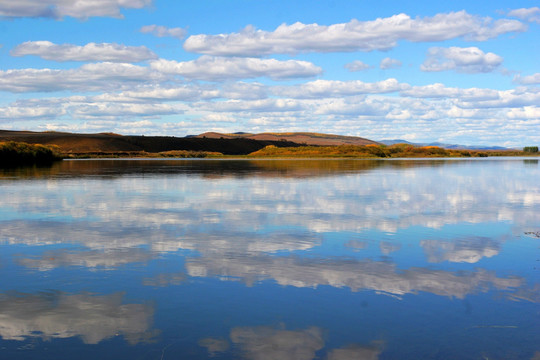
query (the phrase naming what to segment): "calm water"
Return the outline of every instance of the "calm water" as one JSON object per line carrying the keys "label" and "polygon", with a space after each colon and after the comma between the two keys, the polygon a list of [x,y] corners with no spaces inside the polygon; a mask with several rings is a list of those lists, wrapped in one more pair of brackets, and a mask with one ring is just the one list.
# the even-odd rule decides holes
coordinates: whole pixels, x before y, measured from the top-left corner
{"label": "calm water", "polygon": [[0,170],[0,358],[5,359],[333,359],[540,359],[540,166],[535,159],[485,159],[479,160],[347,160],[309,161],[89,160],[65,161],[48,169]]}

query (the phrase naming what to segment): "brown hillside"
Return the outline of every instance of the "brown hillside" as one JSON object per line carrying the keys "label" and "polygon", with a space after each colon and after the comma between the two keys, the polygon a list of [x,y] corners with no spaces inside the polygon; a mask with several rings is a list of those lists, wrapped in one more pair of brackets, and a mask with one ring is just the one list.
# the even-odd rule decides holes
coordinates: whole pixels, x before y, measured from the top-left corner
{"label": "brown hillside", "polygon": [[377,142],[367,139],[359,137],[315,133],[303,132],[279,133],[263,133],[253,134],[249,133],[227,134],[212,132],[209,132],[198,135],[197,137],[202,138],[222,138],[226,139],[243,138],[267,141],[290,141],[298,144],[323,146],[342,145],[359,145],[378,144]]}
{"label": "brown hillside", "polygon": [[102,154],[124,152],[148,152],[153,153],[179,150],[217,152],[227,155],[245,155],[261,149],[269,145],[280,147],[294,147],[299,145],[293,142],[285,141],[258,140],[246,138],[234,138],[230,139],[212,138],[151,136],[126,136],[110,133],[88,134],[80,134],[57,132],[40,132],[0,130],[0,142],[13,141],[32,144],[57,145],[63,154],[79,154],[98,153]]}

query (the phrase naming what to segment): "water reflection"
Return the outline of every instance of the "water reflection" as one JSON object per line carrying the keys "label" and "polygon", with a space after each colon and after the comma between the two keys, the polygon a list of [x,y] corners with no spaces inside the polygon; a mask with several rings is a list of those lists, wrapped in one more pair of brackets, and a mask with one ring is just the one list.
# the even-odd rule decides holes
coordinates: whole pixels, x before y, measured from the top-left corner
{"label": "water reflection", "polygon": [[[0,289],[0,333],[2,343],[79,338],[86,344],[114,345],[122,355],[130,343],[143,350],[139,358],[289,358],[300,359],[477,358],[518,353],[517,358],[531,359],[538,350],[538,308],[540,293],[537,270],[540,203],[539,168],[521,159],[509,160],[437,160],[213,161],[166,160],[68,161],[48,169],[6,170],[0,176]],[[503,343],[505,351],[494,351]],[[42,292],[51,287],[59,292]]]}
{"label": "water reflection", "polygon": [[500,244],[492,239],[483,237],[469,237],[471,238],[459,239],[452,242],[441,240],[424,240],[420,242],[420,246],[423,248],[430,263],[437,263],[445,261],[454,262],[476,263],[485,257],[489,258],[498,255],[500,250]]}
{"label": "water reflection", "polygon": [[[260,326],[256,327],[237,327],[232,329],[229,335],[231,344],[239,348],[241,359],[258,360],[272,359],[295,360],[311,360],[317,358],[317,352],[325,347],[324,330],[315,326],[304,329],[294,330],[288,330],[283,326],[278,328],[267,326]],[[354,344],[339,348],[327,350],[326,360],[350,360],[354,359],[377,360],[382,350],[382,343],[376,342],[370,345],[363,345]],[[212,357],[226,351],[231,347],[228,340],[221,338],[204,338],[199,341],[199,345],[206,348]]]}
{"label": "water reflection", "polygon": [[41,256],[32,258],[22,258],[18,259],[17,263],[23,266],[37,269],[42,271],[51,270],[58,267],[71,266],[80,266],[88,268],[97,268],[111,270],[119,266],[131,263],[146,262],[153,257],[150,252],[135,248],[123,248],[121,249],[108,249],[104,251],[86,251],[60,250],[46,251]]}
{"label": "water reflection", "polygon": [[348,160],[344,159],[332,160],[215,160],[208,159],[202,160],[136,159],[111,159],[103,160],[96,159],[92,160],[66,160],[55,163],[49,167],[29,167],[13,169],[0,169],[0,179],[43,178],[78,178],[82,177],[115,178],[126,176],[143,174],[150,176],[176,175],[183,174],[202,176],[214,179],[229,177],[239,178],[256,176],[275,177],[291,177],[295,178],[329,176],[334,176],[346,173],[355,173],[368,171],[380,168],[411,168],[441,166],[460,162],[460,160],[451,160],[429,159],[412,161],[404,160],[395,160],[389,161],[373,159],[369,160]]}
{"label": "water reflection", "polygon": [[136,344],[142,341],[147,341],[157,334],[150,330],[154,310],[151,306],[144,304],[122,304],[123,294],[119,293],[107,295],[79,294],[69,294],[58,292],[48,292],[35,294],[0,294],[0,336],[5,340],[17,340],[21,341],[27,338],[40,338],[44,340],[59,338],[79,337],[87,344],[96,344],[105,339],[117,336],[122,336],[131,344]]}
{"label": "water reflection", "polygon": [[336,259],[307,259],[292,257],[274,257],[262,255],[258,257],[236,257],[232,258],[220,257],[206,257],[191,259],[186,265],[189,276],[202,277],[214,276],[224,280],[241,280],[248,285],[252,285],[258,281],[271,279],[281,285],[299,287],[309,287],[314,288],[324,285],[340,288],[345,287],[349,288],[353,291],[366,290],[371,290],[394,295],[416,294],[420,291],[445,296],[463,299],[469,294],[488,291],[494,289],[501,291],[512,291],[524,284],[524,278],[510,277],[505,278],[497,277],[494,272],[483,270],[451,272],[442,270],[414,267],[404,270],[399,270],[393,263],[368,260]]}

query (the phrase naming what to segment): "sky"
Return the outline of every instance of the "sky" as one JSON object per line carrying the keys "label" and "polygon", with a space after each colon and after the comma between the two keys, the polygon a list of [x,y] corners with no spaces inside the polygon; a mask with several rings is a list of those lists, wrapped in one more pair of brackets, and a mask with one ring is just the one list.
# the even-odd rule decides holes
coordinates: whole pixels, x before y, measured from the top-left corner
{"label": "sky", "polygon": [[454,1],[450,2],[382,0],[376,2],[360,0],[204,0],[193,1],[161,0],[0,0],[0,129],[89,133],[112,132],[121,134],[183,136],[211,131],[228,132],[316,132],[366,137],[373,140],[402,139],[414,142],[441,142],[467,145],[534,146],[540,144],[540,3],[530,0]]}

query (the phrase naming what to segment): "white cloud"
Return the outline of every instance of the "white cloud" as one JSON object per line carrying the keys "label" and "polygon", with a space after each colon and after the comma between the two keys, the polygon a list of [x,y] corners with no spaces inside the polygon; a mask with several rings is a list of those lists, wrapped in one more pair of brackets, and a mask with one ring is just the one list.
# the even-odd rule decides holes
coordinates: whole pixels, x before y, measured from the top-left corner
{"label": "white cloud", "polygon": [[261,77],[269,77],[273,79],[280,80],[295,78],[312,77],[322,73],[322,69],[309,62],[296,60],[290,60],[282,61],[274,59],[244,58],[235,57],[231,58],[221,57],[203,56],[195,60],[184,62],[180,62],[162,59],[151,62],[151,68],[163,73],[180,75],[192,79],[215,81],[221,81],[229,79],[254,78]]}
{"label": "white cloud", "polygon": [[82,46],[67,44],[58,45],[48,41],[30,41],[20,44],[9,52],[13,56],[36,55],[46,60],[63,61],[87,61],[110,62],[124,62],[128,63],[139,62],[152,59],[156,59],[157,55],[144,46],[133,47],[112,43],[92,43]]}
{"label": "white cloud", "polygon": [[519,75],[514,77],[514,82],[524,85],[535,85],[540,84],[540,73],[535,73],[535,74],[527,76],[523,76],[523,77]]}
{"label": "white cloud", "polygon": [[292,99],[280,99],[268,98],[270,99],[254,100],[250,101],[230,100],[215,102],[198,103],[194,104],[194,107],[200,110],[220,112],[275,112],[298,111],[304,108],[302,102]]}
{"label": "white cloud", "polygon": [[513,10],[508,13],[508,16],[516,17],[522,20],[524,20],[530,22],[534,22],[540,24],[540,8],[538,7],[533,7],[531,8],[522,8]]}
{"label": "white cloud", "polygon": [[182,110],[173,105],[165,104],[129,104],[107,103],[88,103],[73,108],[71,112],[74,117],[87,119],[96,118],[113,118],[115,119],[128,117],[139,116],[143,117],[182,113]]}
{"label": "white cloud", "polygon": [[317,80],[303,84],[285,87],[276,86],[271,90],[275,95],[279,95],[294,98],[328,98],[357,95],[362,94],[373,94],[394,92],[407,89],[411,86],[407,84],[399,83],[395,78],[390,78],[382,81],[371,83],[363,82],[359,80],[346,81],[328,80]]}
{"label": "white cloud", "polygon": [[356,72],[366,70],[370,68],[371,68],[371,66],[367,64],[366,64],[359,60],[356,60],[352,62],[345,65],[344,66],[346,69],[352,72]]}
{"label": "white cloud", "polygon": [[510,109],[507,114],[507,116],[512,119],[526,119],[535,120],[527,123],[533,126],[540,126],[540,108],[531,106],[525,106],[521,108]]}
{"label": "white cloud", "polygon": [[159,85],[145,85],[137,87],[135,89],[117,93],[106,93],[88,98],[87,102],[108,102],[131,103],[135,102],[139,103],[144,102],[192,101],[218,98],[222,96],[221,91],[217,88],[209,86],[204,86],[197,84],[191,84],[187,85],[183,85],[163,87]]}
{"label": "white cloud", "polygon": [[9,120],[26,119],[30,120],[39,119],[56,119],[61,116],[66,114],[66,112],[63,108],[59,107],[46,105],[44,106],[32,106],[34,105],[26,106],[22,106],[15,104],[13,104],[4,108],[0,108],[0,119],[5,120]]}
{"label": "white cloud", "polygon": [[151,71],[148,67],[144,67],[125,63],[118,63],[105,62],[97,63],[85,64],[78,68],[65,70],[49,69],[20,69],[0,71],[0,91],[21,92],[47,92],[68,90],[79,91],[102,91],[108,89],[120,89],[126,86],[146,82],[150,82],[154,80],[163,79],[162,75]]}
{"label": "white cloud", "polygon": [[23,0],[9,1],[0,1],[0,16],[15,18],[16,17],[40,17],[60,19],[66,16],[82,19],[86,19],[97,16],[122,18],[123,17],[120,11],[121,8],[132,8],[139,9],[151,5],[153,0],[79,0],[75,1],[71,0]]}
{"label": "white cloud", "polygon": [[537,107],[540,102],[540,91],[529,91],[508,90],[504,91],[498,91],[499,96],[495,99],[483,99],[479,100],[473,99],[463,99],[456,104],[462,108],[475,109],[490,108],[494,109],[501,108],[518,108],[530,106]]}
{"label": "white cloud", "polygon": [[380,68],[383,69],[393,69],[398,68],[402,66],[402,62],[396,59],[392,59],[392,58],[387,57],[383,59],[382,59],[380,63]]}
{"label": "white cloud", "polygon": [[421,71],[434,72],[452,70],[462,73],[485,73],[494,71],[497,67],[501,65],[503,58],[491,52],[485,53],[477,47],[469,47],[467,48],[453,47],[448,48],[434,47],[428,50],[427,58],[421,66]]}
{"label": "white cloud", "polygon": [[452,98],[458,98],[465,101],[471,101],[496,100],[500,98],[499,91],[490,89],[470,88],[466,89],[450,87],[446,87],[444,84],[438,83],[422,86],[415,86],[401,91],[401,95],[420,98],[439,98],[443,99]]}
{"label": "white cloud", "polygon": [[250,25],[238,33],[211,35],[192,35],[184,43],[185,50],[193,52],[214,55],[239,56],[258,56],[281,53],[316,52],[342,52],[386,50],[396,47],[399,40],[406,40],[414,42],[428,42],[462,38],[475,41],[483,41],[506,33],[526,31],[527,26],[516,20],[483,18],[462,11],[439,14],[432,17],[414,18],[404,14],[368,21],[351,20],[350,22],[330,25],[306,24],[298,22],[291,25],[283,24],[271,32],[256,29]]}
{"label": "white cloud", "polygon": [[140,28],[141,33],[150,33],[158,37],[174,37],[179,39],[183,39],[187,34],[187,30],[179,27],[175,28],[168,28],[164,26],[152,25],[147,25]]}
{"label": "white cloud", "polygon": [[239,99],[252,100],[263,99],[267,97],[268,93],[268,88],[264,85],[260,83],[254,82],[249,83],[245,82],[235,82],[233,83],[225,83],[223,87],[222,86],[221,96],[230,99]]}

